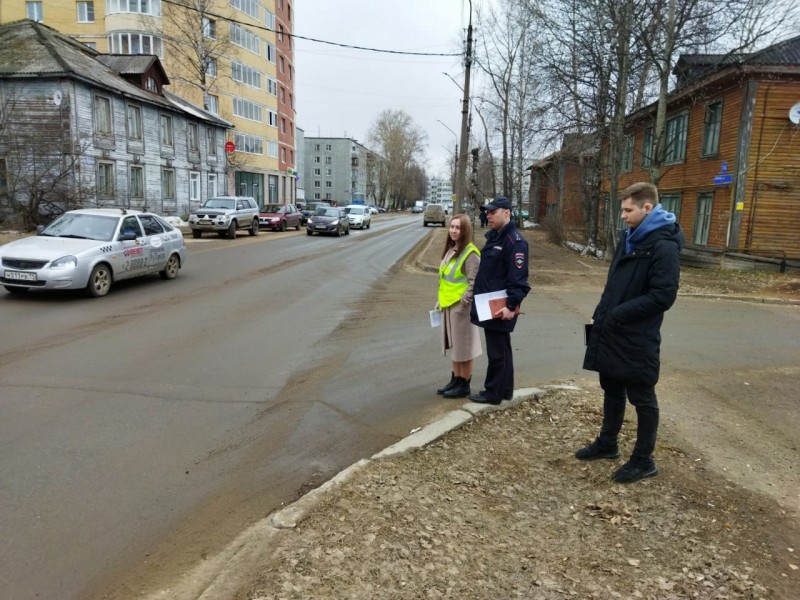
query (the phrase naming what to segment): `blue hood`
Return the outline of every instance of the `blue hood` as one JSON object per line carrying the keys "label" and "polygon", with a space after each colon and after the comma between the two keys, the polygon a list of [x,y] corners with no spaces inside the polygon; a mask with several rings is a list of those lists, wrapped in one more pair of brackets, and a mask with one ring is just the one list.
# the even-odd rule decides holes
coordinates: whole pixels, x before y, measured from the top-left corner
{"label": "blue hood", "polygon": [[634,230],[629,227],[626,234],[625,248],[626,254],[632,252],[640,242],[646,238],[648,234],[657,229],[676,222],[676,215],[665,210],[659,203]]}

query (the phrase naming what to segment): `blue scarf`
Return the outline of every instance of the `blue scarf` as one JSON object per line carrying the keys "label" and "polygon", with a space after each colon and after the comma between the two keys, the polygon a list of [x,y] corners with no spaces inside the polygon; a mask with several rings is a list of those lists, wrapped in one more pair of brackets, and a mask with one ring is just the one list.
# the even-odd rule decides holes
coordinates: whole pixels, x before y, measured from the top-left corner
{"label": "blue scarf", "polygon": [[660,203],[653,208],[653,209],[635,229],[629,227],[626,234],[625,248],[626,254],[630,254],[646,237],[651,232],[662,227],[676,222],[676,215],[665,210]]}

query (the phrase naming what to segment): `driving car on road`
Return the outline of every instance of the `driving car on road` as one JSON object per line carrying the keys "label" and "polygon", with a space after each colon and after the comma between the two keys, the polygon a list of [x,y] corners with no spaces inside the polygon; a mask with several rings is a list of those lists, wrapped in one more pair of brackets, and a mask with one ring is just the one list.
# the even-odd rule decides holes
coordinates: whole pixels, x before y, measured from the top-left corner
{"label": "driving car on road", "polygon": [[235,239],[237,229],[246,229],[251,237],[259,234],[259,209],[254,198],[247,196],[219,196],[206,200],[201,207],[191,212],[189,216],[189,224],[194,238],[200,238],[203,232],[215,232],[230,239]]}
{"label": "driving car on road", "polygon": [[295,205],[289,204],[269,204],[261,207],[259,214],[259,223],[261,228],[269,228],[275,231],[285,231],[289,227],[294,227],[298,231],[304,223],[304,219],[302,214]]}
{"label": "driving car on road", "polygon": [[371,213],[368,207],[361,205],[349,205],[344,209],[347,214],[349,219],[350,227],[354,227],[359,229],[370,228],[371,224]]}
{"label": "driving car on road", "polygon": [[339,236],[343,234],[349,235],[350,231],[350,224],[348,216],[342,207],[318,207],[316,213],[310,217],[307,223],[307,235],[311,236],[315,233],[330,233]]}
{"label": "driving car on road", "polygon": [[423,219],[423,224],[426,228],[429,223],[438,223],[443,227],[446,225],[446,213],[442,204],[428,204],[424,210]]}
{"label": "driving car on road", "polygon": [[174,279],[185,262],[186,251],[182,233],[156,214],[123,209],[80,209],[66,212],[47,226],[40,229],[36,235],[20,239],[0,247],[0,282],[9,293],[22,293],[32,289],[59,290],[84,289],[93,297],[106,296],[114,282],[158,272],[164,280]]}

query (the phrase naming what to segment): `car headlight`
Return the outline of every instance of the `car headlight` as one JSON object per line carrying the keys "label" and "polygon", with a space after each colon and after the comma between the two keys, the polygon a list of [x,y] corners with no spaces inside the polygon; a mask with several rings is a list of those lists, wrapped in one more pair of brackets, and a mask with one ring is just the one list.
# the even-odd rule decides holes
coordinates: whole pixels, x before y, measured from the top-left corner
{"label": "car headlight", "polygon": [[68,255],[55,260],[51,264],[51,268],[75,268],[77,265],[77,258],[74,256]]}
{"label": "car headlight", "polygon": [[333,221],[332,220],[331,225],[338,225],[339,223],[339,219],[337,219]]}

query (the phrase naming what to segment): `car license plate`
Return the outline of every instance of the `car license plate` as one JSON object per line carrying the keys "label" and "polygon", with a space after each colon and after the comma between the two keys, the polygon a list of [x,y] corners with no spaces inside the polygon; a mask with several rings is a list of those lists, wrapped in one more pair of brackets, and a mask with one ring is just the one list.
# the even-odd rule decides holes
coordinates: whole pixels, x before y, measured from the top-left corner
{"label": "car license plate", "polygon": [[326,229],[326,226],[324,225],[316,225],[316,229]]}
{"label": "car license plate", "polygon": [[36,273],[11,271],[7,270],[5,272],[5,278],[10,280],[29,281],[33,282],[37,281],[37,277]]}

